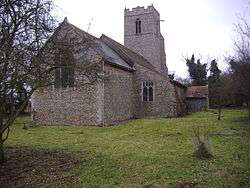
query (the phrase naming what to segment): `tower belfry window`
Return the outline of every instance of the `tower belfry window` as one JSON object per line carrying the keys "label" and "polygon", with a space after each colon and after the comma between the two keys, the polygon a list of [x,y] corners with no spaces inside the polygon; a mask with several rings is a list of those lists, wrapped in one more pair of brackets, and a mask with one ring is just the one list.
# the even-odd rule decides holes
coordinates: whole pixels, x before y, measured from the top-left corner
{"label": "tower belfry window", "polygon": [[141,20],[140,19],[136,19],[136,34],[141,33]]}

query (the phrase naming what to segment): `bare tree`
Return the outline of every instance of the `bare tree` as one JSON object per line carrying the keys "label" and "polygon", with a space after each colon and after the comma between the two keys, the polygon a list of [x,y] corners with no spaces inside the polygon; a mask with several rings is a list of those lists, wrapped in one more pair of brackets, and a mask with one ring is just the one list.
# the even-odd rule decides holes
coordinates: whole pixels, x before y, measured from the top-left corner
{"label": "bare tree", "polygon": [[[83,84],[91,84],[101,78],[100,71],[101,63],[95,63],[95,61],[89,61],[89,57],[92,57],[94,52],[90,55],[88,54],[92,46],[97,45],[86,40],[77,38],[71,38],[66,35],[61,37],[56,36],[57,30],[54,32],[56,21],[50,13],[53,7],[52,0],[0,0],[0,89],[0,163],[4,162],[4,153],[3,144],[7,139],[10,131],[10,127],[23,109],[24,109],[29,101],[32,94],[39,89],[50,87],[53,85],[60,87],[67,85],[76,87]],[[15,106],[14,98],[20,90],[20,84],[25,90],[25,94],[21,105]],[[81,72],[83,80],[74,81],[74,75],[76,71]],[[58,71],[60,68],[64,74],[63,79],[58,79]],[[74,53],[78,53],[79,51],[84,52],[78,59],[73,56]],[[102,61],[101,57],[95,56],[96,61]],[[67,22],[65,19],[64,21],[58,28]]]}
{"label": "bare tree", "polygon": [[[42,81],[44,78],[44,84],[48,74],[53,70],[52,66],[45,65],[45,61],[40,61],[39,57],[37,56],[39,51],[54,29],[55,21],[51,14],[51,11],[53,6],[51,0],[0,0],[0,80],[0,156],[0,162],[4,161],[3,145],[8,137],[11,125],[19,114],[26,106],[31,95],[37,88],[42,86]],[[27,90],[25,98],[20,106],[16,109],[13,99],[21,85]],[[33,59],[36,55],[38,58]]]}
{"label": "bare tree", "polygon": [[238,87],[237,88],[237,94],[242,96],[249,109],[249,120],[250,118],[250,25],[249,20],[247,20],[246,16],[239,16],[239,23],[235,25],[238,36],[234,44],[235,46],[235,54],[234,56],[229,58],[229,64],[232,72],[233,78]]}

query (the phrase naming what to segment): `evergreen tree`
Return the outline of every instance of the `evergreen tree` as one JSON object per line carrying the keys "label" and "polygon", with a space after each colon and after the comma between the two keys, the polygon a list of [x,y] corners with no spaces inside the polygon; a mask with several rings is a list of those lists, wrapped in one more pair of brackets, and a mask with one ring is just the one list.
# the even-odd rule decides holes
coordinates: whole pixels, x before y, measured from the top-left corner
{"label": "evergreen tree", "polygon": [[223,101],[224,97],[222,96],[223,90],[221,81],[220,77],[221,71],[218,67],[217,62],[215,59],[211,61],[210,66],[210,75],[208,79],[209,87],[209,99],[210,107],[218,107],[218,120],[220,120],[221,116],[221,112],[222,106],[224,103]]}
{"label": "evergreen tree", "polygon": [[203,64],[199,61],[201,60],[199,58],[195,64],[195,58],[193,54],[192,56],[189,60],[187,57],[186,62],[186,64],[188,67],[189,74],[192,80],[192,85],[206,85],[207,83],[207,68],[206,70],[207,64]]}
{"label": "evergreen tree", "polygon": [[221,73],[221,71],[218,67],[216,60],[215,59],[211,61],[210,70],[210,77],[209,78],[217,79],[220,75]]}

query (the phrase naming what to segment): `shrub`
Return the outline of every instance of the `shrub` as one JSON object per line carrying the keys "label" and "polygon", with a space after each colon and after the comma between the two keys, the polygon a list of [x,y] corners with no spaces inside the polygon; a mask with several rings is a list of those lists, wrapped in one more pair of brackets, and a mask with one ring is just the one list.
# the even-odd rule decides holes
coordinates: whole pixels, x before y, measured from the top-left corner
{"label": "shrub", "polygon": [[213,157],[211,148],[211,144],[210,143],[208,131],[204,128],[202,132],[200,129],[200,126],[197,126],[193,128],[193,147],[194,149],[193,154],[196,158],[201,159],[209,159]]}

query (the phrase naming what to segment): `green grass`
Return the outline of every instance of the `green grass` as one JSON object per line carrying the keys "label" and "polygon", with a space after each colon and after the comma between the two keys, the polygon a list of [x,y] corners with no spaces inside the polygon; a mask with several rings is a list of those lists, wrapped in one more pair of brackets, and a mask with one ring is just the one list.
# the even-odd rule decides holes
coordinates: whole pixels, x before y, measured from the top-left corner
{"label": "green grass", "polygon": [[[10,136],[6,144],[9,146],[27,146],[32,148],[41,149],[60,150],[80,156],[81,160],[80,167],[70,172],[76,174],[80,179],[77,185],[80,187],[139,187],[139,182],[142,177],[148,182],[153,183],[155,187],[173,187],[176,182],[185,181],[194,181],[198,182],[197,187],[250,187],[250,122],[244,119],[247,115],[247,111],[238,109],[233,110],[223,110],[223,116],[221,121],[216,120],[217,116],[213,111],[195,113],[184,118],[158,119],[143,119],[131,121],[122,125],[104,128],[92,127],[65,126],[53,127],[37,127],[26,130],[22,130],[23,123],[30,120],[26,117],[19,118],[11,130]],[[197,160],[192,155],[192,129],[196,126],[203,126],[212,133],[224,133],[222,134],[212,134],[210,138],[211,140],[214,158],[210,160]]]}

